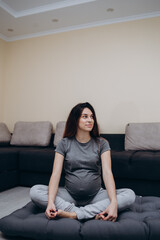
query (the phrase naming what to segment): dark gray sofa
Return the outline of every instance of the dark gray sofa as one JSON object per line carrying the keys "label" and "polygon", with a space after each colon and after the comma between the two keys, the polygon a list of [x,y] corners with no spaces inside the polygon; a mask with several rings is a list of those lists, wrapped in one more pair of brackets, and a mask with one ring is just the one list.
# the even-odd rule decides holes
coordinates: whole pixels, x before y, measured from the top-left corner
{"label": "dark gray sofa", "polygon": [[[101,136],[105,138],[109,141],[111,148],[112,168],[116,183],[116,188],[128,187],[133,189],[137,195],[146,196],[160,196],[160,173],[159,175],[160,167],[160,151],[124,151],[124,142],[125,134],[102,134]],[[6,146],[0,147],[0,191],[2,191],[15,186],[26,186],[30,187],[36,184],[48,184],[52,169],[54,157],[54,150],[53,141],[54,135],[53,133],[49,146],[45,147],[26,147]],[[63,185],[64,183],[63,173],[60,184]]]}
{"label": "dark gray sofa", "polygon": [[[5,234],[12,236],[16,236],[25,237],[33,239],[53,239],[60,240],[64,239],[89,240],[99,239],[104,240],[160,240],[160,174],[158,174],[160,169],[160,151],[124,151],[124,134],[102,134],[102,136],[108,140],[111,146],[112,168],[116,183],[117,188],[128,187],[133,189],[137,196],[136,201],[131,208],[123,212],[119,213],[119,217],[115,223],[91,219],[91,220],[79,222],[78,220],[64,219],[49,220],[45,217],[44,212],[39,209],[31,202],[21,209],[16,211],[8,216],[0,219],[0,230]],[[36,184],[48,184],[52,168],[54,158],[53,133],[50,143],[47,147],[26,147],[6,146],[0,147],[0,191],[17,186],[26,186],[30,187]],[[64,185],[64,175],[62,174],[60,185]]]}

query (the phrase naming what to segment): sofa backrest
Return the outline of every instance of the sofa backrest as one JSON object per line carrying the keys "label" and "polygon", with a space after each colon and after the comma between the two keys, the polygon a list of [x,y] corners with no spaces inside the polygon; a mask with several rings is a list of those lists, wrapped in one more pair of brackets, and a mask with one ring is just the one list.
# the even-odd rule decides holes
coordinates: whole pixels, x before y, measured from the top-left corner
{"label": "sofa backrest", "polygon": [[110,144],[111,150],[122,151],[124,151],[124,144],[125,134],[101,134],[101,138],[102,137],[108,140],[109,144]]}

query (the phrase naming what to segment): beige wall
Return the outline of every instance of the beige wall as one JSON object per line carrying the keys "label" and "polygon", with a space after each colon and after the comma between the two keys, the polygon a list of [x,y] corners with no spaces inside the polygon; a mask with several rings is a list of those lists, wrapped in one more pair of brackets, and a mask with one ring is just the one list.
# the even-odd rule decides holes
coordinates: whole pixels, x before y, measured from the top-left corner
{"label": "beige wall", "polygon": [[4,97],[3,92],[4,94],[4,88],[3,83],[4,85],[5,71],[5,63],[6,49],[6,45],[5,41],[4,41],[0,39],[0,122],[4,121],[3,120],[3,105],[4,107],[3,101]]}
{"label": "beige wall", "polygon": [[95,108],[100,125],[101,132],[116,133],[124,133],[125,125],[129,122],[149,122],[160,121],[160,30],[160,18],[149,19],[115,24],[63,33],[25,40],[18,41],[7,43],[7,63],[4,89],[5,93],[4,98],[4,120],[12,132],[15,122],[20,120],[29,121],[50,120],[53,124],[55,129],[56,123],[60,120],[65,120],[71,108],[76,104],[80,102],[89,101]]}

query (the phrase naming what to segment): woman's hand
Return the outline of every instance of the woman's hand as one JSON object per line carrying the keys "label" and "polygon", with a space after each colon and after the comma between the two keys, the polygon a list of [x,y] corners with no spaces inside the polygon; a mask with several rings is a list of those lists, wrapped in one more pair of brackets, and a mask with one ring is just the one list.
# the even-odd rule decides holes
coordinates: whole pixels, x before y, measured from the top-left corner
{"label": "woman's hand", "polygon": [[117,218],[117,203],[110,203],[110,204],[104,211],[99,214],[100,218],[100,219],[108,221],[112,221],[115,222]]}
{"label": "woman's hand", "polygon": [[48,199],[48,204],[46,209],[45,214],[47,218],[52,219],[56,217],[58,212],[56,210],[55,203],[54,205],[54,200],[55,200],[58,188],[59,182],[61,175],[63,165],[64,157],[64,156],[56,152],[55,155],[54,163],[53,168],[52,174],[49,182]]}
{"label": "woman's hand", "polygon": [[117,218],[117,199],[116,195],[115,182],[114,180],[112,171],[111,166],[111,156],[110,151],[105,151],[107,152],[102,153],[101,157],[102,165],[103,180],[108,194],[109,200],[110,198],[110,203],[108,207],[102,212],[99,215],[100,219],[104,220],[111,221],[115,222]]}
{"label": "woman's hand", "polygon": [[48,203],[48,205],[46,209],[45,214],[48,219],[52,219],[56,217],[57,215],[57,211],[54,203]]}

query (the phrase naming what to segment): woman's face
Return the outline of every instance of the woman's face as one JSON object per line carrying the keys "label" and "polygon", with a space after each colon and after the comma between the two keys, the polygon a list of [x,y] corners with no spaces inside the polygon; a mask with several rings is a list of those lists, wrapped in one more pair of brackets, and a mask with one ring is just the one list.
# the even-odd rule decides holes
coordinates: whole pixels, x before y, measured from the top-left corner
{"label": "woman's face", "polygon": [[79,130],[87,131],[89,132],[93,129],[94,123],[94,119],[93,114],[91,110],[87,108],[84,108],[81,115],[79,119],[78,126]]}

